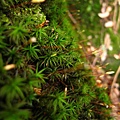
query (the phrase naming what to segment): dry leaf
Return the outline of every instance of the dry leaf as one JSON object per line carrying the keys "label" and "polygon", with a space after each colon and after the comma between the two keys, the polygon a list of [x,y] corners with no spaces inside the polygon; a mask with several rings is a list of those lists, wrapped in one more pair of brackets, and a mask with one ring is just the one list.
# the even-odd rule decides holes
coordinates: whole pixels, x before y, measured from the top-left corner
{"label": "dry leaf", "polygon": [[102,84],[102,81],[98,79],[98,80],[95,81],[100,84],[101,82]]}
{"label": "dry leaf", "polygon": [[41,3],[46,1],[44,0],[33,0],[30,2],[35,3]]}
{"label": "dry leaf", "polygon": [[118,88],[119,90],[119,85],[120,84],[116,83],[114,84],[114,88]]}
{"label": "dry leaf", "polygon": [[35,43],[37,41],[36,38],[37,37],[31,37],[29,41],[29,43]]}
{"label": "dry leaf", "polygon": [[95,47],[93,46],[90,47],[91,51],[96,51]]}
{"label": "dry leaf", "polygon": [[103,86],[103,84],[99,83],[97,83],[97,87],[98,87],[102,88]]}
{"label": "dry leaf", "polygon": [[101,47],[102,53],[100,56],[102,62],[106,60],[107,56],[107,50],[105,46],[106,45],[102,45]]}
{"label": "dry leaf", "polygon": [[109,49],[111,42],[110,36],[107,32],[105,35],[104,42],[104,44],[107,50],[108,49]]}
{"label": "dry leaf", "polygon": [[103,80],[104,78],[104,74],[103,74],[98,77]]}
{"label": "dry leaf", "polygon": [[119,96],[120,94],[119,90],[117,89],[119,88],[114,88],[113,92],[117,95],[115,96]]}
{"label": "dry leaf", "polygon": [[118,4],[120,5],[120,0],[118,0]]}
{"label": "dry leaf", "polygon": [[112,11],[112,7],[110,6],[108,6],[106,10],[106,12],[111,12]]}
{"label": "dry leaf", "polygon": [[108,49],[111,51],[113,50],[113,47],[110,45]]}
{"label": "dry leaf", "polygon": [[38,88],[33,88],[34,92],[38,95],[42,95],[41,94],[42,89]]}
{"label": "dry leaf", "polygon": [[109,16],[109,12],[104,12],[106,13],[98,13],[98,16],[101,18],[105,18]]}
{"label": "dry leaf", "polygon": [[114,74],[116,72],[112,71],[108,71],[108,72],[105,73],[107,74]]}
{"label": "dry leaf", "polygon": [[90,35],[87,37],[90,41],[92,39],[92,35]]}
{"label": "dry leaf", "polygon": [[106,10],[107,5],[104,1],[102,4],[101,12],[104,13]]}
{"label": "dry leaf", "polygon": [[101,60],[102,62],[106,60],[107,56],[107,51],[104,51],[101,55]]}
{"label": "dry leaf", "polygon": [[40,24],[35,27],[37,28],[41,28],[48,25],[49,21],[50,20],[46,20]]}
{"label": "dry leaf", "polygon": [[109,28],[107,27],[113,27],[114,24],[113,21],[109,21],[105,23],[105,27]]}
{"label": "dry leaf", "polygon": [[116,59],[120,59],[120,55],[114,54],[114,58]]}
{"label": "dry leaf", "polygon": [[15,68],[15,64],[11,64],[4,66],[4,68],[5,70],[9,70]]}
{"label": "dry leaf", "polygon": [[105,35],[104,42],[104,44],[106,48],[106,49],[113,50],[112,46],[111,45],[111,41],[110,36],[107,32]]}
{"label": "dry leaf", "polygon": [[67,87],[65,87],[65,97],[67,94]]}

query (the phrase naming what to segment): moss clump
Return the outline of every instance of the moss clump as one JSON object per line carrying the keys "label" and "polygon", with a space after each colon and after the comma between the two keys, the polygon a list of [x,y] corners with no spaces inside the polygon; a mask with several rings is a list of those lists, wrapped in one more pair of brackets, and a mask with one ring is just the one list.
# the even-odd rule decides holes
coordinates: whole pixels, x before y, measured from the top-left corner
{"label": "moss clump", "polygon": [[[110,102],[107,95],[105,90],[96,87],[94,79],[90,70],[84,68],[84,62],[82,51],[79,47],[79,37],[76,31],[74,31],[66,13],[67,7],[65,1],[59,1],[55,0],[51,2],[50,0],[49,0],[44,3],[40,4],[36,4],[30,3],[26,1],[12,0],[4,1],[4,0],[0,3],[1,8],[0,17],[1,20],[0,25],[0,52],[0,99],[0,119],[5,120],[71,120],[76,120],[80,119],[84,120],[97,119],[109,119],[109,111],[106,107]],[[105,95],[107,98],[103,99]],[[47,24],[49,19],[49,25]]]}

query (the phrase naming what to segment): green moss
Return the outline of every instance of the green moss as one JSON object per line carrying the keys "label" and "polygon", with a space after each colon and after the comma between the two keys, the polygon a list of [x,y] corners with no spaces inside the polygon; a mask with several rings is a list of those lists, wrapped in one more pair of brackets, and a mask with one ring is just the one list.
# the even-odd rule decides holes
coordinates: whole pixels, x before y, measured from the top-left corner
{"label": "green moss", "polygon": [[[13,119],[22,120],[63,120],[94,119],[98,119],[101,117],[96,115],[96,109],[98,113],[102,111],[102,107],[98,107],[100,103],[105,104],[109,104],[109,99],[104,89],[99,95],[95,83],[93,76],[92,78],[91,70],[87,70],[84,66],[84,62],[83,53],[82,49],[79,48],[79,36],[73,28],[69,19],[67,16],[67,3],[63,0],[58,2],[57,0],[52,1],[48,0],[44,3],[38,4],[29,4],[29,2],[22,3],[18,0],[15,2],[11,0],[1,2],[2,6],[3,5],[1,14],[0,33],[0,52],[1,50],[0,59],[0,79],[0,95],[1,99],[0,110],[0,119],[9,120],[15,120]],[[12,68],[8,70],[5,70],[5,66],[9,64],[16,64],[15,68]],[[107,111],[102,114],[101,118],[107,119],[106,114],[110,115],[104,105],[103,107]],[[37,41],[33,43],[29,41],[33,38],[31,37],[35,37]],[[49,25],[45,24],[46,20],[49,20]],[[104,95],[107,97],[102,101]]]}

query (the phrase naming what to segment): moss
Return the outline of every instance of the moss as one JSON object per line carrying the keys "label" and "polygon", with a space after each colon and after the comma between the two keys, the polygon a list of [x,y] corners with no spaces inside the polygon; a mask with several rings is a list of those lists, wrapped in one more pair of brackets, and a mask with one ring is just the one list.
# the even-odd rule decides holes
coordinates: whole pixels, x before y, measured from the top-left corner
{"label": "moss", "polygon": [[[1,14],[0,35],[1,40],[0,45],[0,71],[2,71],[0,74],[0,95],[1,99],[0,110],[0,119],[10,120],[11,119],[23,120],[27,119],[32,120],[62,120],[95,119],[107,119],[106,114],[109,115],[108,109],[104,106],[100,107],[101,101],[103,105],[109,104],[108,96],[106,95],[106,91],[104,90],[98,94],[98,89],[95,84],[94,78],[92,76],[91,70],[84,68],[84,64],[83,51],[79,47],[79,37],[78,33],[74,30],[68,17],[67,16],[67,3],[63,0],[59,1],[55,0],[52,1],[48,0],[44,3],[39,4],[35,4],[27,2],[22,3],[18,0],[15,2],[11,0],[6,1],[2,1],[3,6]],[[96,111],[97,112],[103,113],[102,116],[96,115]],[[105,94],[107,98],[102,101],[101,100]],[[31,39],[34,37],[35,42],[31,42]],[[8,65],[12,65],[13,66],[8,69]],[[103,107],[106,111],[102,112]],[[5,12],[9,10],[9,13]]]}

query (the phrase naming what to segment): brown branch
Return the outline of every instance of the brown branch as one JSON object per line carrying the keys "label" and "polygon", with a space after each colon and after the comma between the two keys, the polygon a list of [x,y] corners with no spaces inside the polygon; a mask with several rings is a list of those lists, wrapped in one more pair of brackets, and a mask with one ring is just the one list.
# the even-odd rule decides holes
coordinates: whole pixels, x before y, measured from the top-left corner
{"label": "brown branch", "polygon": [[72,22],[73,22],[76,26],[77,22],[73,16],[70,12],[71,11],[67,11],[68,15]]}
{"label": "brown branch", "polygon": [[114,5],[114,11],[113,18],[113,22],[114,24],[113,29],[115,33],[117,32],[116,29],[116,20],[118,8],[117,3],[118,0],[115,0]]}
{"label": "brown branch", "polygon": [[116,25],[116,31],[117,33],[120,25],[120,9],[119,7],[119,12],[118,19]]}
{"label": "brown branch", "polygon": [[117,80],[118,76],[120,72],[120,66],[119,66],[115,75],[111,86],[110,95],[111,95],[115,84]]}

